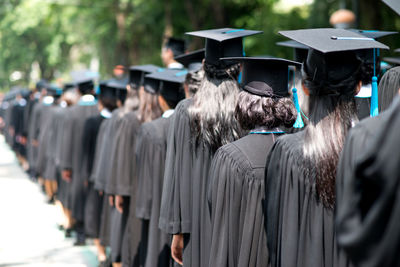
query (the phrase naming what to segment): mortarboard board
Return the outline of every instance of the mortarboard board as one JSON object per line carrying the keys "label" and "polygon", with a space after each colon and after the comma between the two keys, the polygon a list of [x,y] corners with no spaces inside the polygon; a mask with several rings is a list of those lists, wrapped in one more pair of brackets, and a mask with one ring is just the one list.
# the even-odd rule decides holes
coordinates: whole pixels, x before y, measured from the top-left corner
{"label": "mortarboard board", "polygon": [[231,58],[224,58],[220,60],[228,60],[242,62],[242,81],[243,89],[249,93],[261,96],[272,97],[272,96],[285,97],[289,96],[288,89],[288,65],[301,66],[301,63],[284,59],[278,58],[248,57],[233,57]]}
{"label": "mortarboard board", "polygon": [[139,89],[139,87],[143,85],[144,77],[147,74],[157,71],[162,68],[158,66],[150,64],[146,64],[148,65],[143,65],[131,66],[129,70],[129,82],[133,88],[134,89]]}
{"label": "mortarboard board", "polygon": [[384,58],[383,59],[383,60],[391,64],[398,65],[400,65],[400,57],[386,57]]}
{"label": "mortarboard board", "polygon": [[275,43],[280,46],[290,47],[294,49],[294,61],[299,62],[303,62],[306,60],[308,52],[308,47],[300,43],[293,40],[290,40],[286,41]]}
{"label": "mortarboard board", "polygon": [[94,84],[92,79],[85,79],[76,82],[78,90],[83,94],[91,93],[92,92],[94,88]]}
{"label": "mortarboard board", "polygon": [[206,38],[205,51],[205,61],[209,64],[215,65],[223,68],[233,64],[227,60],[223,62],[218,61],[220,58],[229,57],[238,57],[243,56],[243,39],[244,37],[262,33],[262,31],[255,31],[242,29],[226,28],[219,29],[205,30],[200,31],[188,32],[186,34],[199,37]]}
{"label": "mortarboard board", "polygon": [[314,80],[337,82],[351,75],[362,63],[358,60],[354,51],[362,49],[370,49],[374,48],[389,49],[386,45],[354,32],[342,29],[334,29],[328,28],[326,29],[311,29],[288,31],[282,31],[278,33],[310,47],[307,59],[305,66],[312,75]]}
{"label": "mortarboard board", "polygon": [[182,89],[182,85],[185,81],[186,75],[189,72],[186,70],[166,70],[162,72],[157,72],[147,75],[146,74],[146,79],[154,80],[158,80],[158,89],[157,93],[164,97],[167,101],[178,102],[185,97],[184,93]]}
{"label": "mortarboard board", "polygon": [[399,16],[400,14],[400,1],[398,0],[382,0],[385,4],[395,11]]}
{"label": "mortarboard board", "polygon": [[187,71],[197,71],[202,68],[202,60],[204,59],[205,55],[205,49],[201,49],[199,50],[194,51],[175,57],[174,59],[183,65],[189,70]]}
{"label": "mortarboard board", "polygon": [[353,32],[358,33],[366,37],[372,38],[374,39],[378,39],[387,36],[395,34],[399,33],[398,32],[392,31],[387,31],[369,30],[352,29],[348,29]]}
{"label": "mortarboard board", "polygon": [[172,50],[174,56],[178,56],[184,53],[185,51],[185,41],[183,40],[171,37],[169,37],[165,45],[165,47],[166,47]]}

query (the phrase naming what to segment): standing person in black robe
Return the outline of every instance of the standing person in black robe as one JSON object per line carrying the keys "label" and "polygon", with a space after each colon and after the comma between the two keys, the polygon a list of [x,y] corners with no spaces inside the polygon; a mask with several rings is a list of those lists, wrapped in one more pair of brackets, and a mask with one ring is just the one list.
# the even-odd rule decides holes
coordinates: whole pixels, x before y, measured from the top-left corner
{"label": "standing person in black robe", "polygon": [[89,178],[93,168],[94,159],[96,152],[97,143],[99,130],[104,120],[111,118],[112,114],[111,112],[117,107],[116,94],[117,88],[108,86],[105,82],[100,84],[100,90],[98,107],[100,112],[98,115],[88,118],[85,123],[83,134],[83,143],[84,147],[83,154],[83,159],[84,163],[83,168],[86,168],[86,172],[84,176],[85,180],[84,183],[87,188],[87,197],[85,205],[84,223],[86,236],[88,236],[94,239],[94,243],[97,249],[97,255],[100,265],[104,264],[107,257],[106,252],[106,248],[100,244],[99,235],[100,225],[103,203],[103,195],[93,188],[93,181]]}
{"label": "standing person in black robe", "polygon": [[312,29],[308,30],[286,31],[279,33],[310,47],[307,59],[303,66],[303,88],[310,94],[309,111],[309,125],[301,132],[281,137],[275,143],[267,159],[266,172],[265,216],[267,216],[267,243],[272,266],[294,266],[303,267],[346,266],[351,265],[345,254],[337,247],[334,226],[335,186],[336,168],[347,132],[357,119],[354,97],[361,87],[360,69],[361,63],[354,50],[377,48],[388,49],[385,45],[349,31],[340,29]]}
{"label": "standing person in black robe", "polygon": [[[147,267],[156,266],[173,266],[173,262],[170,251],[171,236],[161,231],[158,227],[165,164],[167,135],[171,117],[178,102],[184,98],[184,90],[182,86],[187,72],[182,70],[172,71],[166,70],[162,72],[147,75],[146,79],[155,80],[154,83],[159,84],[158,88],[154,88],[158,95],[160,106],[163,112],[162,117],[150,122],[144,123],[140,128],[137,139],[136,156],[137,166],[136,171],[138,181],[136,191],[136,216],[141,219],[148,221],[148,238],[147,242],[141,242],[141,246],[147,246],[140,251],[145,251],[143,266]],[[155,161],[158,164],[154,165]]]}
{"label": "standing person in black robe", "polygon": [[50,155],[51,158],[54,158],[54,162],[56,175],[57,189],[57,199],[56,203],[60,206],[63,215],[63,221],[60,228],[65,230],[65,237],[71,237],[74,221],[72,217],[71,211],[68,207],[68,201],[69,183],[62,179],[62,169],[61,165],[62,151],[62,147],[64,135],[64,121],[67,117],[70,111],[69,107],[77,104],[81,95],[79,93],[77,89],[76,91],[75,85],[66,84],[63,89],[63,93],[59,106],[56,110],[54,115],[53,132],[54,130],[53,136],[56,137],[54,141],[56,145]]}
{"label": "standing person in black robe", "polygon": [[284,133],[281,127],[290,128],[296,121],[297,113],[288,91],[288,65],[301,64],[283,59],[247,58],[243,57],[236,60],[243,62],[242,75],[242,91],[239,95],[235,111],[235,116],[243,130],[249,131],[248,135],[238,140],[223,146],[217,150],[210,169],[209,200],[212,232],[211,237],[209,266],[239,266],[244,267],[269,266],[269,261],[265,223],[268,219],[268,215],[263,213],[263,203],[265,195],[265,164],[268,154],[276,139]]}
{"label": "standing person in black robe", "polygon": [[56,188],[55,165],[53,160],[50,156],[50,151],[56,147],[56,139],[53,135],[53,127],[55,123],[54,121],[55,109],[56,109],[61,96],[62,90],[53,86],[48,88],[47,89],[47,94],[53,98],[51,104],[47,106],[47,108],[43,110],[41,117],[42,123],[40,127],[41,129],[38,141],[39,145],[38,152],[37,169],[37,173],[39,177],[43,180],[45,191],[48,198],[48,203],[54,203],[55,201]]}
{"label": "standing person in black robe", "polygon": [[43,107],[43,100],[47,93],[46,86],[47,88],[47,84],[41,87],[37,102],[33,107],[32,114],[30,117],[28,133],[27,144],[27,152],[29,167],[29,173],[32,179],[37,179],[36,163],[38,155],[38,140],[40,129],[41,114]]}
{"label": "standing person in black robe", "polygon": [[227,61],[220,61],[219,58],[226,56],[241,56],[243,52],[243,37],[259,33],[258,31],[250,31],[225,28],[212,30],[187,33],[192,35],[206,38],[206,45],[204,67],[205,75],[201,85],[194,97],[180,102],[177,107],[171,122],[168,140],[165,173],[159,227],[167,233],[174,235],[171,246],[172,257],[180,264],[187,266],[204,266],[208,264],[211,228],[209,211],[207,201],[208,171],[215,152],[220,146],[236,140],[241,137],[242,131],[233,115],[239,91],[237,80],[240,70],[240,65],[235,62]]}
{"label": "standing person in black robe", "polygon": [[[395,215],[386,220],[382,213],[388,202],[379,197],[382,184],[389,182],[390,172],[386,172],[389,176],[378,178],[371,175],[368,171],[373,169],[373,173],[385,170],[378,170],[375,162],[380,157],[375,155],[380,151],[381,139],[378,148],[373,144],[380,139],[381,131],[393,123],[393,115],[398,109],[400,99],[398,97],[387,111],[387,105],[392,102],[394,95],[400,94],[400,66],[387,71],[383,76],[379,84],[379,92],[383,92],[382,102],[385,106],[379,108],[384,112],[378,116],[365,119],[352,128],[347,137],[340,159],[337,173],[336,190],[337,194],[336,227],[339,246],[343,248],[357,266],[397,266],[389,255],[400,248],[394,243],[398,241],[399,235],[385,230],[390,228],[391,220],[399,220]],[[397,187],[393,188],[380,194],[388,198]],[[378,186],[374,186],[377,180],[382,178]],[[373,161],[366,161],[373,156]],[[365,169],[361,167],[367,165]]]}
{"label": "standing person in black robe", "polygon": [[84,220],[84,209],[85,199],[87,191],[84,185],[84,180],[88,177],[83,177],[86,166],[83,166],[83,140],[82,138],[86,119],[98,113],[97,104],[93,95],[93,80],[85,80],[77,83],[78,90],[82,95],[77,105],[70,107],[67,116],[64,121],[64,127],[63,138],[61,146],[61,153],[60,164],[62,171],[62,179],[69,183],[67,207],[72,212],[72,216],[76,222],[75,226],[77,233],[77,239],[74,245],[85,245]]}

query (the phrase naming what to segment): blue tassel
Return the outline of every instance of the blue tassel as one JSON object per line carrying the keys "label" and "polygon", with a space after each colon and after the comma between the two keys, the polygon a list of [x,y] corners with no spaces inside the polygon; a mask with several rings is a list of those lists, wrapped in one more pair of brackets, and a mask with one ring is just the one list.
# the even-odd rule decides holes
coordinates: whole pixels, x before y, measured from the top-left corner
{"label": "blue tassel", "polygon": [[300,107],[297,93],[297,89],[295,88],[293,88],[292,91],[293,95],[293,99],[297,112],[297,117],[296,121],[293,126],[295,128],[302,128],[304,127],[304,123],[301,116],[301,111]]}
{"label": "blue tassel", "polygon": [[[376,73],[376,67],[375,69],[376,61],[376,49],[373,50],[374,70],[374,75],[372,78],[372,87],[371,98],[370,117],[378,116],[377,115],[379,114],[378,105],[378,87]],[[378,52],[379,54],[379,49]]]}
{"label": "blue tassel", "polygon": [[371,102],[370,117],[373,117],[378,115],[379,114],[378,105],[378,87],[377,80],[378,80],[376,76],[373,76],[372,79],[372,87]]}

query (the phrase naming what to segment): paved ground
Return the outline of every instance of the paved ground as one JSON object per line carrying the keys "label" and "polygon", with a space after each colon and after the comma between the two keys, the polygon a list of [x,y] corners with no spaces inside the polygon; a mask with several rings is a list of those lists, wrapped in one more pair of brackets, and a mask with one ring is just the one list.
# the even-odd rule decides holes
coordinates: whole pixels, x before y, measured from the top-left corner
{"label": "paved ground", "polygon": [[94,246],[90,245],[83,247],[73,247],[73,239],[65,239],[63,233],[57,229],[57,224],[61,217],[57,207],[53,205],[48,205],[38,185],[30,181],[18,164],[13,154],[5,143],[3,136],[0,136],[0,267],[10,266],[27,267],[72,267],[97,266]]}

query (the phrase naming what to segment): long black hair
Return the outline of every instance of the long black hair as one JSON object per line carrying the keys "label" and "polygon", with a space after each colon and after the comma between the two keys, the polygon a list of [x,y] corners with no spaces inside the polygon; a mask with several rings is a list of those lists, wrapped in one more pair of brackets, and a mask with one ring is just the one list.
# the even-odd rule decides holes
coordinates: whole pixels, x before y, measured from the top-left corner
{"label": "long black hair", "polygon": [[382,77],[379,84],[378,97],[379,106],[379,110],[380,112],[385,110],[389,107],[393,100],[395,96],[399,94],[400,84],[400,67],[395,67],[390,69],[382,76]]}
{"label": "long black hair", "polygon": [[235,116],[243,130],[251,130],[259,127],[274,128],[282,126],[289,128],[295,123],[297,115],[296,109],[291,99],[287,97],[279,98],[267,97],[263,97],[249,93],[245,91],[239,93],[238,101],[235,110]]}
{"label": "long black hair", "polygon": [[202,141],[214,151],[216,151],[221,146],[236,140],[242,136],[242,131],[234,115],[237,99],[240,89],[237,80],[240,70],[240,64],[232,65],[224,69],[218,68],[205,62],[204,67],[205,75],[201,84],[197,92],[193,98],[193,103],[188,109],[191,125],[191,130],[196,142],[196,147]]}
{"label": "long black hair", "polygon": [[361,80],[359,67],[350,77],[333,84],[326,81],[318,82],[313,81],[312,76],[307,73],[303,65],[303,84],[310,91],[309,106],[309,124],[305,130],[305,134],[304,153],[308,171],[314,175],[308,176],[312,179],[315,176],[315,180],[309,182],[315,182],[317,196],[324,206],[333,210],[335,203],[335,190],[336,170],[340,154],[342,150],[346,136],[353,123],[357,121],[356,107],[354,97],[357,86]]}

